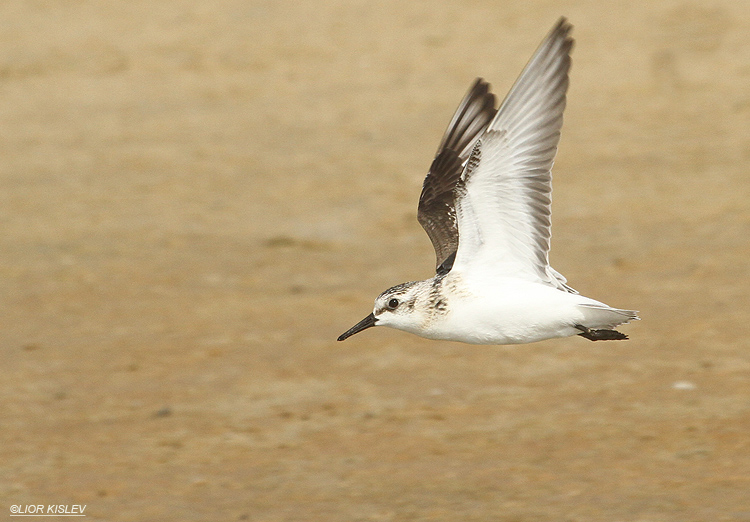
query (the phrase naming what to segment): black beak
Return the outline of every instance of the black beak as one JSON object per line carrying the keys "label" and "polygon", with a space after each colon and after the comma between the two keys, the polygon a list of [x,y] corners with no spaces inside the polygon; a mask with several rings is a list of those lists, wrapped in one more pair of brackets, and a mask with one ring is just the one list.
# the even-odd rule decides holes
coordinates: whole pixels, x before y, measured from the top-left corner
{"label": "black beak", "polygon": [[338,337],[337,341],[342,341],[361,331],[371,327],[375,326],[377,320],[374,314],[372,313],[366,317],[351,328],[342,334]]}

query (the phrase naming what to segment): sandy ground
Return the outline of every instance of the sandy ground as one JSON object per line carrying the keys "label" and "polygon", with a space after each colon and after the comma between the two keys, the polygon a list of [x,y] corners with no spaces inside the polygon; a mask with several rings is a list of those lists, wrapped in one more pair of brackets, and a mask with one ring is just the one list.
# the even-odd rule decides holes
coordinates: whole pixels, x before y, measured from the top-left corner
{"label": "sandy ground", "polygon": [[[86,504],[87,521],[554,521],[583,522],[750,521],[750,8],[746,2],[435,1],[423,2],[188,0],[118,2],[5,0],[0,5],[0,347],[0,517],[9,518],[13,504]],[[396,283],[431,276],[434,254],[414,215],[422,178],[453,110],[475,75],[485,76],[502,97],[545,33],[562,13],[574,23],[577,42],[562,143],[555,169],[553,263],[579,291],[616,306],[641,310],[643,321],[627,327],[629,342],[592,343],[578,337],[519,347],[483,347],[428,341],[397,331],[374,328],[340,344],[334,338],[370,311],[376,293]]]}

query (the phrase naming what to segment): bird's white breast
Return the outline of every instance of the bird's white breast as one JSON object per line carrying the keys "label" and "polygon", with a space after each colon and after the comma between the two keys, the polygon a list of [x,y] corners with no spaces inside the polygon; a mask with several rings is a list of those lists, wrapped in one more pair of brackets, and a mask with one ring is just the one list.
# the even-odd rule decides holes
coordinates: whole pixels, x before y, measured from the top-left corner
{"label": "bird's white breast", "polygon": [[446,306],[446,312],[434,320],[425,322],[419,335],[429,338],[450,340],[476,344],[512,344],[533,342],[549,338],[569,336],[575,333],[574,326],[582,319],[577,303],[579,296],[561,291],[544,284],[511,278],[484,281],[477,285],[472,285],[470,280],[448,274],[441,289]]}

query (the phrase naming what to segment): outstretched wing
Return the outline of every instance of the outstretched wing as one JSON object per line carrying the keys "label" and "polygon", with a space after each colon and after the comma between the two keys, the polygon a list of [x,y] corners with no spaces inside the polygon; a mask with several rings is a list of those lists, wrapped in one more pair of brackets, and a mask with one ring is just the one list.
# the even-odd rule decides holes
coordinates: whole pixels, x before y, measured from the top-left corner
{"label": "outstretched wing", "polygon": [[540,281],[564,290],[573,291],[565,285],[565,279],[549,266],[551,170],[557,149],[565,104],[573,40],[569,36],[571,27],[563,17],[542,43],[512,88],[485,132],[477,142],[456,189],[456,204],[460,241],[454,265],[455,269],[476,271],[486,275],[506,275]]}
{"label": "outstretched wing", "polygon": [[439,272],[446,272],[450,270],[458,244],[458,232],[454,204],[454,189],[459,177],[477,139],[485,130],[495,114],[495,97],[489,90],[489,84],[477,78],[458,107],[441,141],[434,160],[424,181],[418,207],[418,220],[430,238],[436,253],[436,265]]}

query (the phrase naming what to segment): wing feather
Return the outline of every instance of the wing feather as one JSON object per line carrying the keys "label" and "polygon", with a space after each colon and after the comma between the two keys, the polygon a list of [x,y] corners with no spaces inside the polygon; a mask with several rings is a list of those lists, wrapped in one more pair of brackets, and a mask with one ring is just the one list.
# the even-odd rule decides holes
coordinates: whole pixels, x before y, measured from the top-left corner
{"label": "wing feather", "polygon": [[430,238],[436,253],[436,264],[438,271],[446,272],[450,270],[458,245],[458,231],[455,211],[454,190],[466,162],[477,139],[485,130],[496,113],[494,95],[489,92],[489,84],[477,78],[459,105],[440,143],[434,160],[424,181],[418,208],[418,220]]}
{"label": "wing feather", "polygon": [[573,41],[569,36],[571,27],[563,17],[556,25],[534,54],[503,102],[493,120],[476,143],[467,167],[458,181],[455,202],[460,242],[454,266],[461,270],[471,267],[484,273],[483,267],[498,275],[509,275],[543,282],[564,290],[573,291],[565,283],[565,278],[549,266],[548,256],[550,241],[551,170],[557,150],[565,105]]}

